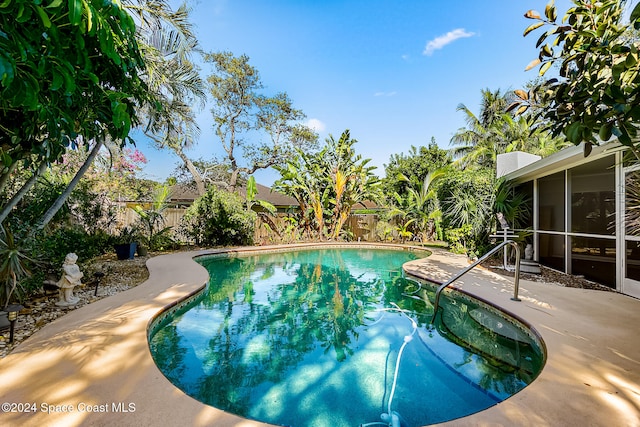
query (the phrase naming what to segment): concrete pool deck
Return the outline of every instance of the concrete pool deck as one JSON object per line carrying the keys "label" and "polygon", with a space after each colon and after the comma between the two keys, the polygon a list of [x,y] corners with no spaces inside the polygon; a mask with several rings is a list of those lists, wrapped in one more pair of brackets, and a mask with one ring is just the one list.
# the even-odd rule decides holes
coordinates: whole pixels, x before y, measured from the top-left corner
{"label": "concrete pool deck", "polygon": [[[0,361],[0,401],[16,404],[0,411],[0,426],[228,426],[243,427],[266,425],[237,417],[200,403],[174,387],[155,366],[147,344],[147,327],[149,320],[163,308],[201,288],[208,279],[204,268],[192,261],[193,256],[213,252],[203,251],[159,256],[148,261],[149,279],[137,287],[72,311],[37,332]],[[440,425],[448,426],[640,426],[640,300],[615,293],[572,288],[527,281],[520,282],[520,302],[510,301],[513,291],[512,281],[484,269],[475,269],[454,285],[501,307],[534,326],[547,345],[548,360],[540,376],[521,392],[485,411]],[[467,264],[466,258],[436,250],[431,257],[404,265],[409,273],[445,280]]]}

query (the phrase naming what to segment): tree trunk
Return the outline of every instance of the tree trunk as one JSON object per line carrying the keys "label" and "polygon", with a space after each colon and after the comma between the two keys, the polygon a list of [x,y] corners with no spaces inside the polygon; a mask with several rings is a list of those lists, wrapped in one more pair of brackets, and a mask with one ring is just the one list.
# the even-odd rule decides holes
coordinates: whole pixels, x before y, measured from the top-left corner
{"label": "tree trunk", "polygon": [[229,185],[229,189],[231,192],[235,192],[239,173],[239,169],[236,167],[237,168],[233,168],[230,179]]}
{"label": "tree trunk", "polygon": [[18,161],[14,161],[6,170],[1,176],[0,174],[0,191],[2,191],[7,183],[11,174],[15,169],[17,167]]}
{"label": "tree trunk", "polygon": [[64,204],[73,190],[74,190],[80,180],[84,175],[91,165],[99,152],[104,142],[104,139],[98,139],[96,142],[94,147],[82,166],[78,171],[63,193],[59,196],[50,208],[46,212],[37,224],[37,229],[42,230],[51,220]]}
{"label": "tree trunk", "polygon": [[31,177],[21,188],[7,203],[2,209],[0,213],[0,223],[2,223],[6,218],[12,210],[20,201],[35,183],[38,177],[45,171],[48,166],[47,162],[43,161],[38,168]]}
{"label": "tree trunk", "polygon": [[193,163],[183,152],[182,147],[173,147],[174,150],[184,163],[187,168],[191,174],[193,178],[196,183],[198,193],[201,197],[205,194],[206,190],[204,181],[201,175]]}

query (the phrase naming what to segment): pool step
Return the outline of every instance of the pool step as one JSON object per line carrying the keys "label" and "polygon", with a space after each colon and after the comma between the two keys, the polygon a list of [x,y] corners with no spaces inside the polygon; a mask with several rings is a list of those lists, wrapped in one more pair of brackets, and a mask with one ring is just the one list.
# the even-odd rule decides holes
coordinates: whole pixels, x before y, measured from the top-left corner
{"label": "pool step", "polygon": [[477,308],[469,311],[469,316],[481,326],[503,337],[516,341],[526,343],[527,339],[519,329],[507,320],[483,308]]}
{"label": "pool step", "polygon": [[524,273],[537,274],[541,274],[541,271],[539,263],[535,262],[535,261],[522,259],[520,262],[520,272]]}

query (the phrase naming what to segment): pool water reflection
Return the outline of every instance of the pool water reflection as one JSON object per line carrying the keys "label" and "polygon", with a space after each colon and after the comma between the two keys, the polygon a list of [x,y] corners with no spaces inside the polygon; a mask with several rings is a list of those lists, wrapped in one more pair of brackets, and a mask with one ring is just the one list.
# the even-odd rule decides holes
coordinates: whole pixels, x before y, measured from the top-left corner
{"label": "pool water reflection", "polygon": [[403,276],[402,263],[427,255],[408,251],[357,248],[306,250],[235,257],[205,257],[198,261],[208,269],[211,278],[209,287],[190,304],[154,326],[150,335],[150,345],[155,362],[167,378],[186,393],[202,402],[244,417],[278,425],[303,426],[350,426],[380,422],[386,414],[398,414],[404,426],[419,426],[453,419],[485,409],[519,391],[535,378],[544,363],[541,350],[522,328],[513,326],[508,334],[501,334],[487,324],[501,323],[496,314],[469,299],[443,299],[443,310],[434,329],[428,326],[432,311],[433,290]]}

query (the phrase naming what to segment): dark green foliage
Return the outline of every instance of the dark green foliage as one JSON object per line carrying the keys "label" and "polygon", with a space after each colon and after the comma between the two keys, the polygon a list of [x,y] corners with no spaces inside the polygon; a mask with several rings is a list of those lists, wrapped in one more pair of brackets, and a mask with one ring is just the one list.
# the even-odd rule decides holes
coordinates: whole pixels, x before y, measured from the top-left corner
{"label": "dark green foliage", "polygon": [[503,180],[498,180],[494,205],[494,213],[501,212],[512,229],[516,229],[521,228],[528,223],[532,215],[530,200],[527,195],[517,192],[513,183]]}
{"label": "dark green foliage", "polygon": [[[440,149],[433,138],[427,147],[424,146],[416,147],[412,145],[408,154],[401,153],[392,155],[389,160],[389,163],[385,165],[385,176],[382,187],[387,197],[391,197],[395,192],[404,197],[407,195],[409,186],[413,183],[421,183],[427,174],[450,164],[451,160],[448,150]],[[410,181],[398,179],[400,175],[406,176]]]}
{"label": "dark green foliage", "polygon": [[112,252],[113,237],[103,231],[98,231],[93,234],[87,234],[85,230],[79,227],[64,227],[38,237],[31,243],[32,247],[30,251],[38,261],[42,264],[43,268],[58,270],[62,264],[66,255],[71,252],[76,253],[80,263],[108,252]]}
{"label": "dark green foliage", "polygon": [[529,92],[515,91],[519,99],[509,108],[521,113],[540,104],[546,105],[539,113],[556,135],[563,133],[567,139],[576,145],[585,142],[585,155],[589,154],[591,145],[607,140],[614,136],[623,144],[633,147],[637,144],[640,98],[638,92],[640,81],[640,65],[637,38],[628,36],[631,28],[640,29],[640,3],[636,4],[630,16],[631,22],[627,24],[623,23],[625,1],[615,0],[598,1],[586,0],[573,0],[574,5],[560,19],[553,1],[548,4],[543,15],[533,10],[526,12],[525,17],[536,21],[523,32],[525,36],[542,27],[547,29],[535,42],[540,54],[526,69],[539,67],[539,75],[543,75],[555,64],[559,65],[559,79],[551,78]]}
{"label": "dark green foliage", "polygon": [[[112,224],[115,219],[114,207],[105,194],[94,193],[86,182],[78,185],[61,209],[57,212],[50,226],[53,229],[66,226],[72,224],[85,230],[89,235],[105,229]],[[51,182],[42,178],[22,200],[7,220],[14,230],[21,228],[33,228],[38,220],[64,190],[66,186],[63,182]]]}
{"label": "dark green foliage", "polygon": [[139,76],[145,67],[137,45],[134,20],[117,2],[68,0],[41,5],[39,1],[13,0],[0,3],[0,153],[2,165],[7,168],[17,162],[35,155],[38,161],[55,161],[80,134],[87,140],[109,136],[115,140],[127,139],[131,127],[136,121],[135,110],[137,101],[148,100],[146,87]]}
{"label": "dark green foliage", "polygon": [[29,265],[31,261],[27,256],[20,242],[11,231],[0,225],[0,309],[5,307],[16,299],[21,300],[24,293],[23,287],[21,285],[21,280],[30,275]]}
{"label": "dark green foliage", "polygon": [[[113,238],[101,230],[89,235],[82,227],[61,227],[52,232],[30,236],[27,228],[17,228],[14,233],[0,227],[2,238],[0,238],[0,283],[3,288],[0,298],[0,303],[5,303],[8,296],[14,300],[23,301],[31,294],[40,290],[42,286],[42,281],[48,276],[59,278],[61,267],[67,254],[73,252],[78,255],[80,263],[112,250]],[[15,273],[16,283],[13,285],[13,273]]]}
{"label": "dark green foliage", "polygon": [[464,247],[470,250],[485,247],[489,242],[488,238],[493,221],[493,210],[495,195],[495,172],[489,168],[472,171],[454,171],[439,180],[438,195],[441,205],[444,226],[446,230],[458,230],[448,233],[449,238],[457,241],[449,241],[454,245],[460,244],[459,239],[464,239]]}
{"label": "dark green foliage", "polygon": [[[8,217],[7,222],[15,225],[17,222],[33,228],[37,221],[64,190],[65,186],[63,183],[52,183],[41,177],[41,181],[34,186],[29,193],[27,193]],[[68,205],[65,204],[53,220],[58,221],[68,214]]]}
{"label": "dark green foliage", "polygon": [[183,233],[198,245],[211,246],[244,245],[252,244],[254,233],[255,224],[257,217],[256,213],[245,209],[243,200],[239,195],[215,188],[211,186],[203,196],[195,201],[188,209],[183,219]]}

